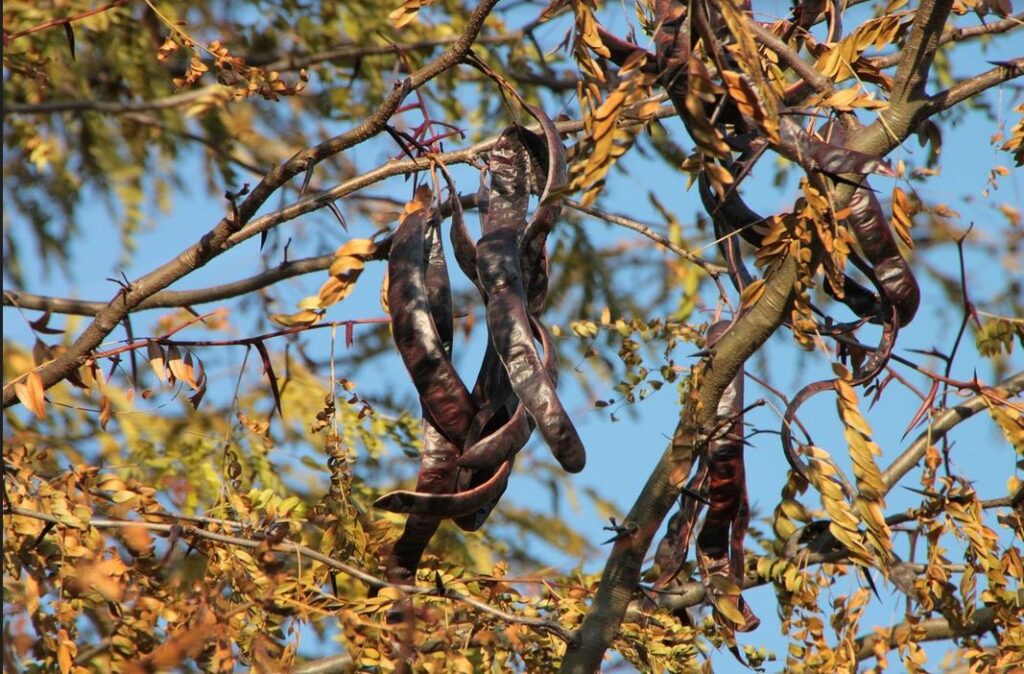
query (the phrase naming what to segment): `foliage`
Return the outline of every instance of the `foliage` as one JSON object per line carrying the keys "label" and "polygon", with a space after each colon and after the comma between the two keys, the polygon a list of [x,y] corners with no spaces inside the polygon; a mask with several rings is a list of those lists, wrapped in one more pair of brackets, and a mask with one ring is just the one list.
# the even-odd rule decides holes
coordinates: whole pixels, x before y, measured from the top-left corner
{"label": "foliage", "polygon": [[[9,1],[4,3],[4,671],[543,671],[592,672],[610,655],[644,672],[693,672],[734,656],[753,668],[781,664],[789,671],[883,671],[897,659],[908,671],[934,671],[928,641],[946,642],[947,666],[983,672],[1024,666],[1021,614],[1024,436],[1020,251],[1024,237],[1019,206],[1006,201],[1024,156],[1023,58],[1009,54],[1022,20],[1004,1],[802,2],[774,21],[749,3],[636,0],[634,16],[599,1],[394,0],[390,2]],[[627,500],[581,484],[584,407],[601,427],[666,409],[678,425],[646,485],[615,485]],[[985,442],[1016,465],[1002,493],[982,493],[961,423],[974,416],[990,420]],[[777,447],[792,468],[763,513],[749,500],[744,447]],[[942,142],[965,125],[990,132],[992,166],[957,164]],[[792,204],[762,216],[747,204],[754,168],[774,170],[776,188],[793,188]],[[611,520],[609,548],[599,548],[562,508],[580,502]],[[103,302],[59,297],[46,289],[112,275],[118,290]],[[121,266],[145,270],[131,280],[88,259],[98,231],[117,239]],[[515,460],[553,499],[500,500]],[[897,624],[875,610],[883,583],[907,600]],[[227,282],[185,290],[169,286],[209,265]],[[915,436],[908,443],[878,431],[876,404]],[[912,321],[952,325],[949,345],[908,329]],[[473,345],[488,347],[476,386],[461,377]],[[981,187],[937,195],[942,168]],[[203,202],[218,214],[196,230],[175,224]],[[252,276],[217,259],[236,248],[257,261]],[[693,219],[679,212],[683,184],[703,208]],[[782,623],[781,649],[758,621],[774,612]],[[175,242],[171,251],[140,247],[155,232]],[[816,395],[835,397],[835,412],[808,412]],[[754,586],[772,587],[772,608],[750,598]],[[527,443],[535,426],[557,462]],[[801,364],[782,373],[770,363],[780,352]],[[801,388],[800,381],[825,365],[832,376]],[[443,230],[451,231],[454,265],[445,265]],[[779,415],[743,390],[763,388]],[[769,337],[789,333],[796,350]]]}

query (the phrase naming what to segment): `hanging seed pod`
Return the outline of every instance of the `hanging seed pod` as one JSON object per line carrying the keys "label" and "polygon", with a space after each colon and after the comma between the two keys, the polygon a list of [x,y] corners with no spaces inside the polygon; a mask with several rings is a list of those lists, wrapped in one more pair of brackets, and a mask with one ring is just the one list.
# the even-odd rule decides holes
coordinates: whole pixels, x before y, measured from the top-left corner
{"label": "hanging seed pod", "polygon": [[[426,413],[446,438],[458,447],[462,446],[470,424],[477,411],[476,405],[451,362],[446,345],[435,324],[433,314],[437,311],[443,323],[450,314],[450,291],[447,311],[437,305],[432,312],[423,261],[430,255],[425,249],[425,227],[429,216],[424,206],[405,213],[393,237],[388,267],[388,304],[391,310],[393,338],[421,399]],[[446,329],[449,347],[451,342],[450,329]]]}
{"label": "hanging seed pod", "polygon": [[506,370],[513,389],[536,423],[556,459],[569,472],[579,472],[585,464],[585,452],[582,442],[557,396],[554,384],[544,369],[533,342],[530,326],[518,246],[524,227],[528,198],[525,176],[528,160],[517,127],[507,127],[490,153],[489,166],[491,173],[490,203],[483,234],[477,248],[477,263],[479,278],[487,293],[487,321],[494,347]]}

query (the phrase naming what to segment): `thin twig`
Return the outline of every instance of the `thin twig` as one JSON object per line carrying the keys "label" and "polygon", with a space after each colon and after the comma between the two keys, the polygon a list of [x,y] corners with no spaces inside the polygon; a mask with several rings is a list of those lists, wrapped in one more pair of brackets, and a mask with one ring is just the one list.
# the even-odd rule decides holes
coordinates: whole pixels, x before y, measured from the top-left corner
{"label": "thin twig", "polygon": [[[372,589],[394,588],[408,595],[443,597],[459,602],[508,622],[528,626],[555,635],[566,642],[571,638],[570,632],[557,623],[545,619],[521,616],[496,608],[474,598],[446,588],[441,591],[433,587],[424,587],[392,583],[381,579],[359,568],[333,558],[309,547],[287,539],[272,545],[263,540],[213,532],[197,526],[103,518],[92,518],[85,524],[100,529],[124,529],[137,528],[170,534],[174,532],[185,539],[202,539],[224,544],[253,549],[266,547],[275,552],[295,554],[312,559],[362,582]],[[29,509],[14,506],[6,509],[4,515],[14,515],[32,518],[59,526],[67,526],[54,516]],[[223,524],[239,530],[244,528],[244,524],[237,522],[223,522]],[[160,515],[175,518],[170,513]],[[187,522],[188,518],[179,518]]]}

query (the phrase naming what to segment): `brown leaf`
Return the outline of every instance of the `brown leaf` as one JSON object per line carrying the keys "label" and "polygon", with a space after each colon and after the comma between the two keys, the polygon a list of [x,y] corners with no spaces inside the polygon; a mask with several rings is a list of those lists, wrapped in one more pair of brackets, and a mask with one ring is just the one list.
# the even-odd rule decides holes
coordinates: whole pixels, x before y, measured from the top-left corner
{"label": "brown leaf", "polygon": [[41,377],[36,371],[32,371],[26,376],[24,381],[15,383],[15,393],[20,402],[30,411],[41,420],[46,420],[46,414],[44,388]]}

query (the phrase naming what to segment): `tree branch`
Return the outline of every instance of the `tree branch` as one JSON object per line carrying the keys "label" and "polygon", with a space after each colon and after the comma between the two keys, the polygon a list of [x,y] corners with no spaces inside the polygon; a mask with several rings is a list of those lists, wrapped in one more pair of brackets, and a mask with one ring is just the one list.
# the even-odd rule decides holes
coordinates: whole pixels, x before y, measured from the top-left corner
{"label": "tree branch", "polygon": [[[278,543],[268,546],[267,541],[213,532],[197,526],[190,525],[182,526],[178,522],[192,519],[168,513],[152,513],[177,521],[173,524],[105,518],[90,518],[86,524],[99,529],[122,529],[137,528],[169,534],[175,532],[187,539],[200,539],[252,549],[265,548],[275,552],[295,554],[317,561],[328,567],[361,581],[369,587],[377,589],[388,588],[398,589],[408,595],[435,596],[451,599],[508,622],[525,625],[554,635],[567,642],[569,633],[559,624],[545,619],[521,616],[504,611],[474,598],[446,588],[439,590],[433,587],[422,587],[388,582],[349,564],[337,560],[307,546],[285,539]],[[4,514],[28,517],[63,527],[68,526],[54,516],[33,510],[13,506],[5,509]],[[217,524],[242,530],[246,527],[242,523],[219,520]]]}
{"label": "tree branch", "polygon": [[[798,264],[789,256],[766,280],[764,295],[716,344],[697,392],[700,411],[686,410],[669,446],[635,502],[623,525],[636,532],[617,541],[607,561],[597,593],[576,637],[569,646],[561,671],[576,674],[590,674],[596,670],[616,633],[639,581],[642,560],[661,522],[678,497],[697,450],[696,443],[700,429],[712,428],[714,415],[723,392],[746,360],[781,325],[786,310],[793,298],[793,287],[799,276]],[[907,138],[916,127],[924,101],[916,100],[892,105],[876,121],[852,138],[848,146],[851,150],[884,157]],[[923,0],[906,52],[918,65],[915,77],[930,66],[937,38],[930,33],[937,26],[941,31],[951,0]],[[838,185],[834,198],[837,210],[847,206],[860,176],[851,176],[849,182]],[[904,73],[904,88],[918,85]]]}
{"label": "tree branch", "polygon": [[[955,28],[944,32],[939,42],[940,46],[953,42],[963,41],[983,35],[991,35],[1005,33],[1020,28],[1024,23],[1024,14],[1018,14],[1012,17],[988,24],[983,24],[961,28]],[[900,64],[902,53],[897,53],[886,56],[878,57],[871,60],[872,64],[879,69],[884,69]]]}
{"label": "tree branch", "polygon": [[[334,259],[334,255],[323,255],[283,263],[273,268],[242,280],[201,289],[174,291],[166,290],[156,293],[132,308],[132,313],[149,309],[183,307],[230,299],[268,286],[285,279],[328,269]],[[104,302],[45,296],[16,290],[3,290],[3,305],[32,310],[48,311],[59,314],[95,316],[109,305]]]}
{"label": "tree branch", "polygon": [[959,629],[954,629],[945,618],[936,618],[914,622],[907,622],[889,629],[887,635],[869,634],[856,639],[856,660],[861,661],[874,657],[875,645],[884,639],[886,643],[886,650],[897,648],[896,634],[911,629],[916,633],[923,632],[922,636],[914,641],[929,641],[946,640],[951,638],[981,634],[995,628],[995,607],[985,606],[975,610],[968,621]]}
{"label": "tree branch", "polygon": [[820,94],[827,96],[834,92],[834,83],[801,58],[798,53],[777,36],[759,23],[747,17],[747,25],[761,43],[783,58],[797,74],[801,76],[812,88]]}
{"label": "tree branch", "polygon": [[927,79],[945,24],[953,3],[952,0],[922,0],[916,11],[912,28],[906,43],[900,54],[900,60],[895,77],[890,99],[892,106],[924,98]]}
{"label": "tree branch", "polygon": [[[396,86],[386,99],[370,117],[353,129],[300,152],[268,173],[230,216],[223,219],[199,241],[172,260],[130,284],[127,289],[115,296],[62,355],[37,370],[45,390],[61,380],[87,360],[89,354],[121,321],[139,303],[191,272],[201,267],[233,245],[231,238],[238,233],[272,194],[287,181],[305,171],[312,171],[319,162],[380,133],[410,91],[421,86],[460,62],[469,51],[487,16],[498,0],[483,0],[470,16],[464,33],[450,49]],[[3,404],[5,408],[17,402],[13,384],[5,383],[3,390]]]}
{"label": "tree branch", "polygon": [[68,111],[76,112],[93,111],[111,114],[123,114],[159,111],[186,105],[208,96],[217,95],[221,92],[230,93],[230,88],[217,84],[193,90],[185,91],[162,98],[148,101],[101,101],[97,100],[55,101],[37,104],[7,103],[3,106],[3,117],[12,114],[49,114]]}
{"label": "tree branch", "polygon": [[963,80],[946,90],[930,96],[923,110],[923,114],[930,115],[946,110],[995,86],[1024,75],[1024,57],[1019,57],[1005,62],[998,62],[996,67],[973,77]]}
{"label": "tree branch", "polygon": [[628,217],[607,212],[597,208],[584,206],[576,201],[566,199],[565,205],[574,210],[609,223],[626,228],[641,234],[681,257],[697,265],[713,277],[729,272],[727,268],[710,262],[699,256],[678,246],[643,223]]}
{"label": "tree branch", "polygon": [[[882,474],[882,479],[886,492],[892,489],[906,473],[916,466],[926,453],[928,446],[940,440],[948,432],[958,424],[986,408],[986,393],[966,400],[936,415],[933,421],[915,440]],[[1004,380],[993,392],[1007,398],[1017,395],[1024,389],[1024,370]]]}

